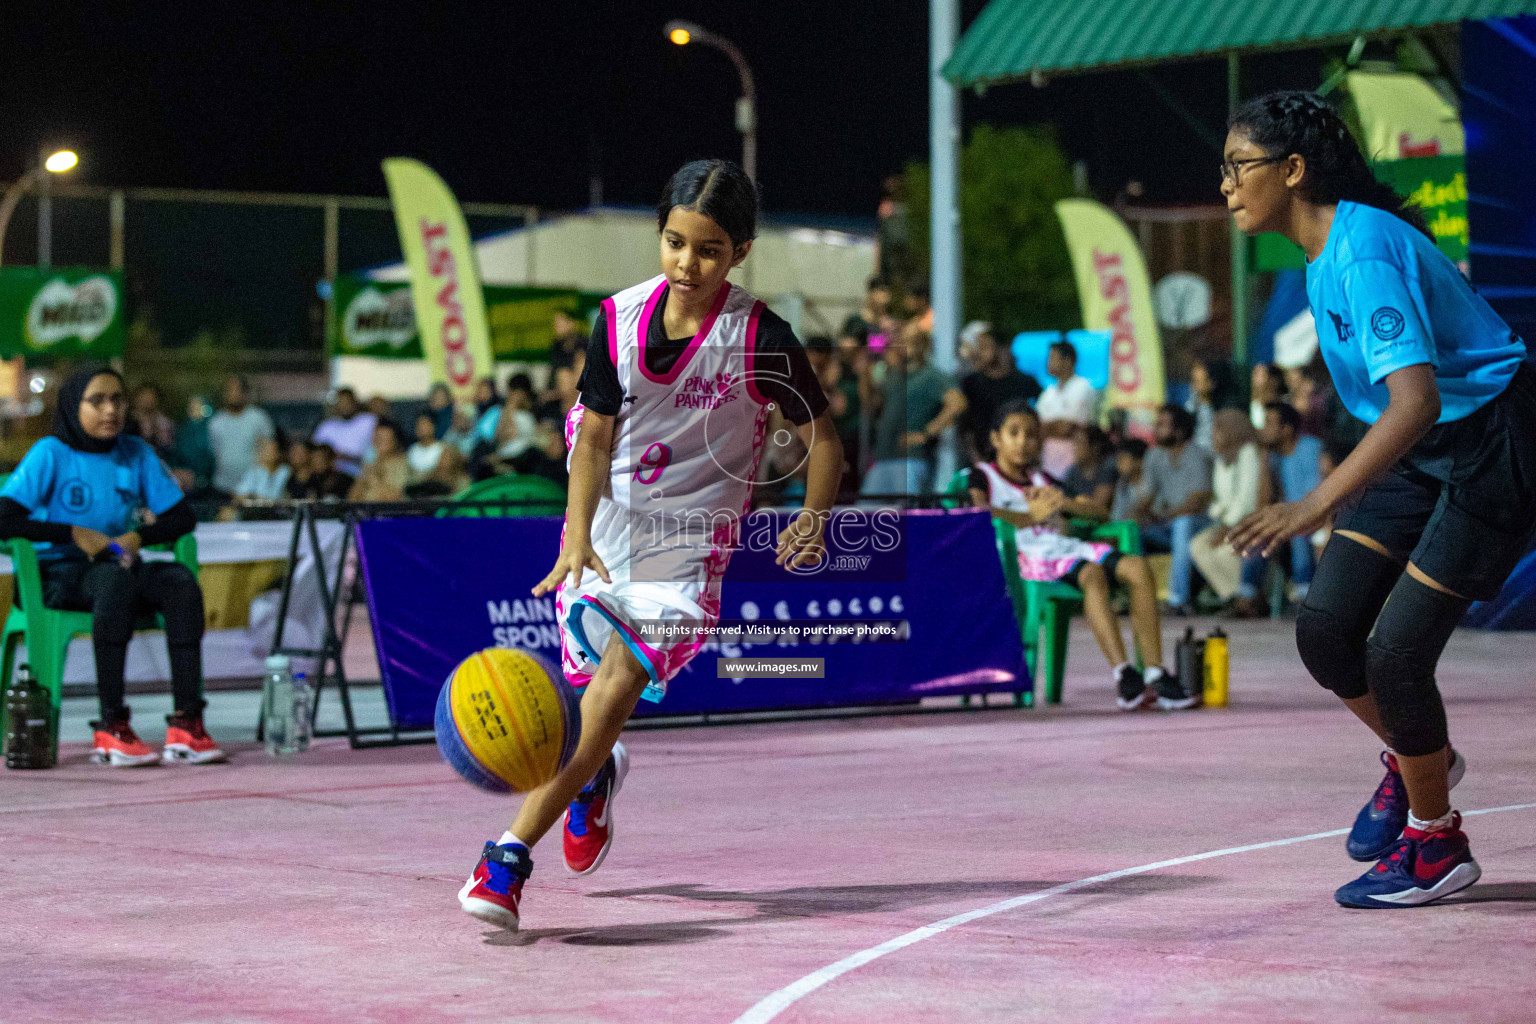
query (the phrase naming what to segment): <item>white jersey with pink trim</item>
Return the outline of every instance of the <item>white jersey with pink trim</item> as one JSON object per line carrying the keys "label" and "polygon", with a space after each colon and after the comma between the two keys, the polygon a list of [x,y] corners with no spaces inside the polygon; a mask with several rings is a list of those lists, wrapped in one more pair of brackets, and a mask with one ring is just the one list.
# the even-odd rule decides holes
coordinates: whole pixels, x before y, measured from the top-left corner
{"label": "white jersey with pink trim", "polygon": [[[645,365],[645,331],[666,291],[666,278],[659,276],[604,300],[610,354],[625,398],[615,421],[610,474],[592,524],[593,547],[611,574],[607,584],[589,569],[575,588],[562,584],[555,597],[562,630],[562,659],[566,677],[577,687],[588,682],[610,637],[617,633],[646,668],[652,680],[645,697],[660,701],[667,683],[698,651],[720,616],[720,583],[740,534],[740,518],[748,511],[771,408],[752,382],[754,346],[763,304],[742,289],[725,284],[694,337],[666,374],[655,374]],[[568,446],[573,447],[585,409],[577,404],[565,423]],[[666,624],[667,637],[642,636],[649,623]]]}
{"label": "white jersey with pink trim", "polygon": [[[1086,541],[1068,536],[1061,531],[1065,524],[1057,518],[1037,526],[1017,528],[1015,532],[1021,579],[1053,583],[1065,576],[1081,561],[1102,562],[1113,549],[1111,545]],[[1028,484],[1021,484],[1008,477],[994,463],[978,463],[987,483],[990,504],[994,507],[1017,512],[1028,512],[1029,502],[1025,487],[1053,486],[1054,482],[1041,471],[1031,472]]]}

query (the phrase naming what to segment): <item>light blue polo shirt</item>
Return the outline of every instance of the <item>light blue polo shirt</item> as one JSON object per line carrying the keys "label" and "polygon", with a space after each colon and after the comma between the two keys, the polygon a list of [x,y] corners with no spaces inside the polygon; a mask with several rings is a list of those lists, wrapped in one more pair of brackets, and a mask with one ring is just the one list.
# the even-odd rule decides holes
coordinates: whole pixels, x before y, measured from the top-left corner
{"label": "light blue polo shirt", "polygon": [[[10,498],[31,511],[30,519],[86,527],[114,537],[138,528],[138,512],[143,508],[159,516],[182,500],[182,491],[150,445],[138,437],[121,436],[112,451],[99,454],[79,451],[50,435],[34,444],[0,491],[0,497]],[[39,557],[57,557],[61,552],[47,552],[52,545],[38,543]]]}
{"label": "light blue polo shirt", "polygon": [[1390,398],[1383,378],[1396,370],[1427,363],[1434,367],[1442,404],[1439,423],[1463,419],[1503,392],[1527,352],[1524,344],[1464,279],[1454,264],[1423,234],[1390,212],[1347,201],[1340,202],[1323,252],[1307,266],[1305,281],[1322,353],[1341,400],[1353,415],[1368,424],[1377,422]]}

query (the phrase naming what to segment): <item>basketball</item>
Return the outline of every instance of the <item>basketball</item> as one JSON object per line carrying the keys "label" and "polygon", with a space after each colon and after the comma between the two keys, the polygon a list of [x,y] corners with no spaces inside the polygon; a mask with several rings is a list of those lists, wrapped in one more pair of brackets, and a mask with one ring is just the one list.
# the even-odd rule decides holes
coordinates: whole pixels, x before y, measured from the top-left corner
{"label": "basketball", "polygon": [[436,741],[444,758],[467,782],[493,793],[525,792],[551,780],[573,757],[581,731],[578,696],[560,672],[540,657],[519,649],[491,648],[470,655],[454,669],[440,692],[435,714]]}

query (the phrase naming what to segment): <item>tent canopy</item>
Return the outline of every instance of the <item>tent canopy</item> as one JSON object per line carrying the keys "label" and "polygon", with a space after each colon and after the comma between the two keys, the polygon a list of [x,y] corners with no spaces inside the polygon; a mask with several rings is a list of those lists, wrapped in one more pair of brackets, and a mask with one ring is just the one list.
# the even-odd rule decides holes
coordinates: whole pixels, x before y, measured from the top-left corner
{"label": "tent canopy", "polygon": [[1199,0],[991,0],[961,39],[941,73],[957,87],[984,86],[1040,75],[1075,73],[1249,50],[1305,48],[1348,41],[1354,38],[1458,22],[1536,13],[1535,0]]}

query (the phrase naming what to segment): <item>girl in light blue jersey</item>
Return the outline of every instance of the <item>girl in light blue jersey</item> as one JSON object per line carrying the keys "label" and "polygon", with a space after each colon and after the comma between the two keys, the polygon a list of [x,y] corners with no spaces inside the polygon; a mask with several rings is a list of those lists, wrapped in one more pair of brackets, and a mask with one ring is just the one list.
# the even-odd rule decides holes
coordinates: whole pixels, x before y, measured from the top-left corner
{"label": "girl in light blue jersey", "polygon": [[[195,529],[196,517],[173,478],[148,442],[125,433],[128,403],[121,376],[106,367],[87,367],[73,373],[60,388],[52,432],[33,445],[0,490],[0,540],[23,539],[36,545],[45,606],[90,612],[101,719],[93,723],[92,759],[121,768],[158,762],[203,764],[223,760],[225,756],[203,727],[201,644],[204,626],[204,605],[199,583],[191,571],[177,562],[141,559],[141,547],[172,542]],[[157,753],[135,735],[124,695],[127,648],[140,613],[160,612],[166,636],[174,701],[162,750]]]}
{"label": "girl in light blue jersey", "polygon": [[1354,451],[1306,498],[1256,511],[1232,532],[1238,551],[1268,553],[1290,537],[1310,533],[1334,515],[1334,530],[1297,620],[1297,647],[1309,671],[1385,743],[1386,775],[1353,824],[1346,846],[1351,858],[1378,863],[1335,894],[1341,906],[1396,907],[1422,905],[1472,885],[1481,876],[1448,795],[1465,771],[1465,760],[1452,748],[1434,670],[1445,645],[1472,600],[1493,598],[1527,547],[1536,517],[1536,375],[1525,365],[1526,347],[1435,246],[1418,211],[1376,179],[1343,121],[1320,96],[1282,91],[1251,100],[1234,114],[1225,146],[1221,188],[1237,227],[1249,235],[1276,231],[1307,254],[1307,289],[1321,350],[1341,400],[1370,429]]}

